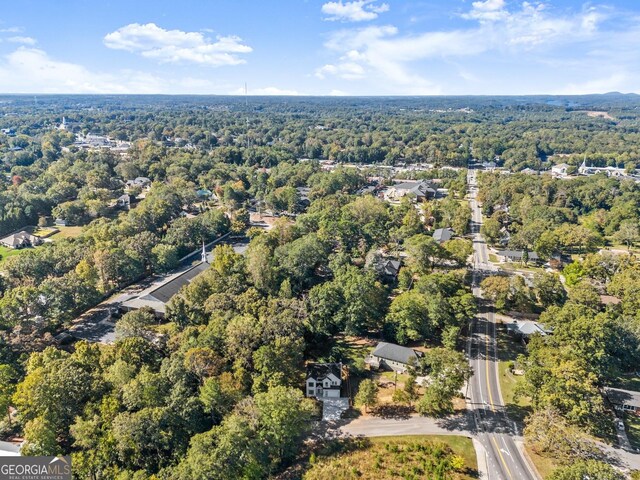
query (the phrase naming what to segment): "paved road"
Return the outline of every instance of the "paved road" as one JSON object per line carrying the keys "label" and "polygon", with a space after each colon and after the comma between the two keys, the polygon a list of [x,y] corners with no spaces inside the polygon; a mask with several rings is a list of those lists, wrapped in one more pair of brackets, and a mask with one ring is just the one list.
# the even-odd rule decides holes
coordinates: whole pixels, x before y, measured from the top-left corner
{"label": "paved road", "polygon": [[459,435],[470,436],[474,435],[472,419],[466,415],[458,415],[440,419],[420,416],[415,414],[404,418],[363,417],[350,421],[339,428],[342,433],[354,436],[364,436],[368,437],[385,436],[412,435]]}
{"label": "paved road", "polygon": [[[497,354],[496,325],[493,311],[479,316],[472,321],[468,346],[469,361],[475,373],[470,381],[467,406],[473,416],[477,433],[476,437],[485,449],[489,480],[535,480],[537,477],[525,459],[516,442],[520,440],[516,424],[510,421],[506,414],[499,384]],[[472,214],[472,227],[474,254],[473,289],[475,297],[481,298],[481,292],[478,286],[483,274],[497,270],[489,261],[487,247],[480,233],[482,218],[481,210],[476,200],[477,190],[476,171],[470,170],[468,176]]]}

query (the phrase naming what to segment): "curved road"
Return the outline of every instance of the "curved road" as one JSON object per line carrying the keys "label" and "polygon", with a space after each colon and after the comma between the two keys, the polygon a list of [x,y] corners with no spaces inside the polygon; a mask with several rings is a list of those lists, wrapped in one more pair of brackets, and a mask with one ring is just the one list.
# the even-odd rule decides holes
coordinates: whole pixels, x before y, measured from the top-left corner
{"label": "curved road", "polygon": [[[519,437],[516,424],[508,419],[504,406],[499,384],[497,354],[496,327],[493,311],[478,315],[471,323],[468,347],[468,358],[474,372],[469,385],[469,394],[467,398],[468,409],[472,413],[477,433],[476,437],[485,449],[489,480],[534,480],[538,478],[525,459],[514,439]],[[473,262],[473,292],[476,297],[481,298],[481,292],[478,286],[484,273],[495,271],[495,267],[488,262],[488,252],[487,247],[480,233],[482,218],[481,210],[476,200],[477,193],[476,172],[470,169],[467,180],[469,187],[470,203],[472,210],[472,220],[471,229],[473,236],[474,257]]]}

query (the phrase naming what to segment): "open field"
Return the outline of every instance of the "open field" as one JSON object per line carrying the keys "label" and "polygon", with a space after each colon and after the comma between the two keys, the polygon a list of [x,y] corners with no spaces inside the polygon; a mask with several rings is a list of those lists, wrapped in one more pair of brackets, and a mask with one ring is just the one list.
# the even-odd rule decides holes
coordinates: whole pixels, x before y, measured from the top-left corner
{"label": "open field", "polygon": [[73,238],[77,237],[81,234],[83,227],[79,226],[61,226],[57,227],[60,231],[49,238],[55,239],[66,238]]}
{"label": "open field", "polygon": [[449,479],[464,480],[477,478],[476,454],[471,439],[460,436],[406,436],[351,440],[343,444],[342,450],[310,458],[310,468],[302,475],[305,480],[373,479],[378,480],[403,479]]}

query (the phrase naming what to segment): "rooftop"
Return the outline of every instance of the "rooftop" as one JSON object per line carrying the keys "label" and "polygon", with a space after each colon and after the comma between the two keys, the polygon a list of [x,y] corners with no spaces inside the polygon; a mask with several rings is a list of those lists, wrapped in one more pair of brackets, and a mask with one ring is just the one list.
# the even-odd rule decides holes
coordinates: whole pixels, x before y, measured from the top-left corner
{"label": "rooftop", "polygon": [[404,364],[409,364],[412,359],[416,360],[424,355],[422,352],[416,351],[410,348],[391,343],[383,342],[379,342],[371,355],[388,360],[395,361]]}
{"label": "rooftop", "polygon": [[324,379],[330,374],[332,374],[339,379],[341,379],[341,364],[337,363],[311,363],[307,365],[307,378],[312,378],[318,380]]}
{"label": "rooftop", "polygon": [[640,407],[640,392],[620,389],[607,387],[605,389],[606,395],[610,402],[614,404],[621,405],[625,404],[632,405]]}

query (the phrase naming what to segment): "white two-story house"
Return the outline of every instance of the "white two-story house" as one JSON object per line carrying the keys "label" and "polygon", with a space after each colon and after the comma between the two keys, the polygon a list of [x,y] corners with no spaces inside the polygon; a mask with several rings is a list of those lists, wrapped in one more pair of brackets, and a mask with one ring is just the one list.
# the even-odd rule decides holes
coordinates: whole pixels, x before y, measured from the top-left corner
{"label": "white two-story house", "polygon": [[343,368],[341,363],[312,363],[307,365],[306,390],[306,396],[320,399],[325,398],[341,398],[342,376],[342,370]]}

